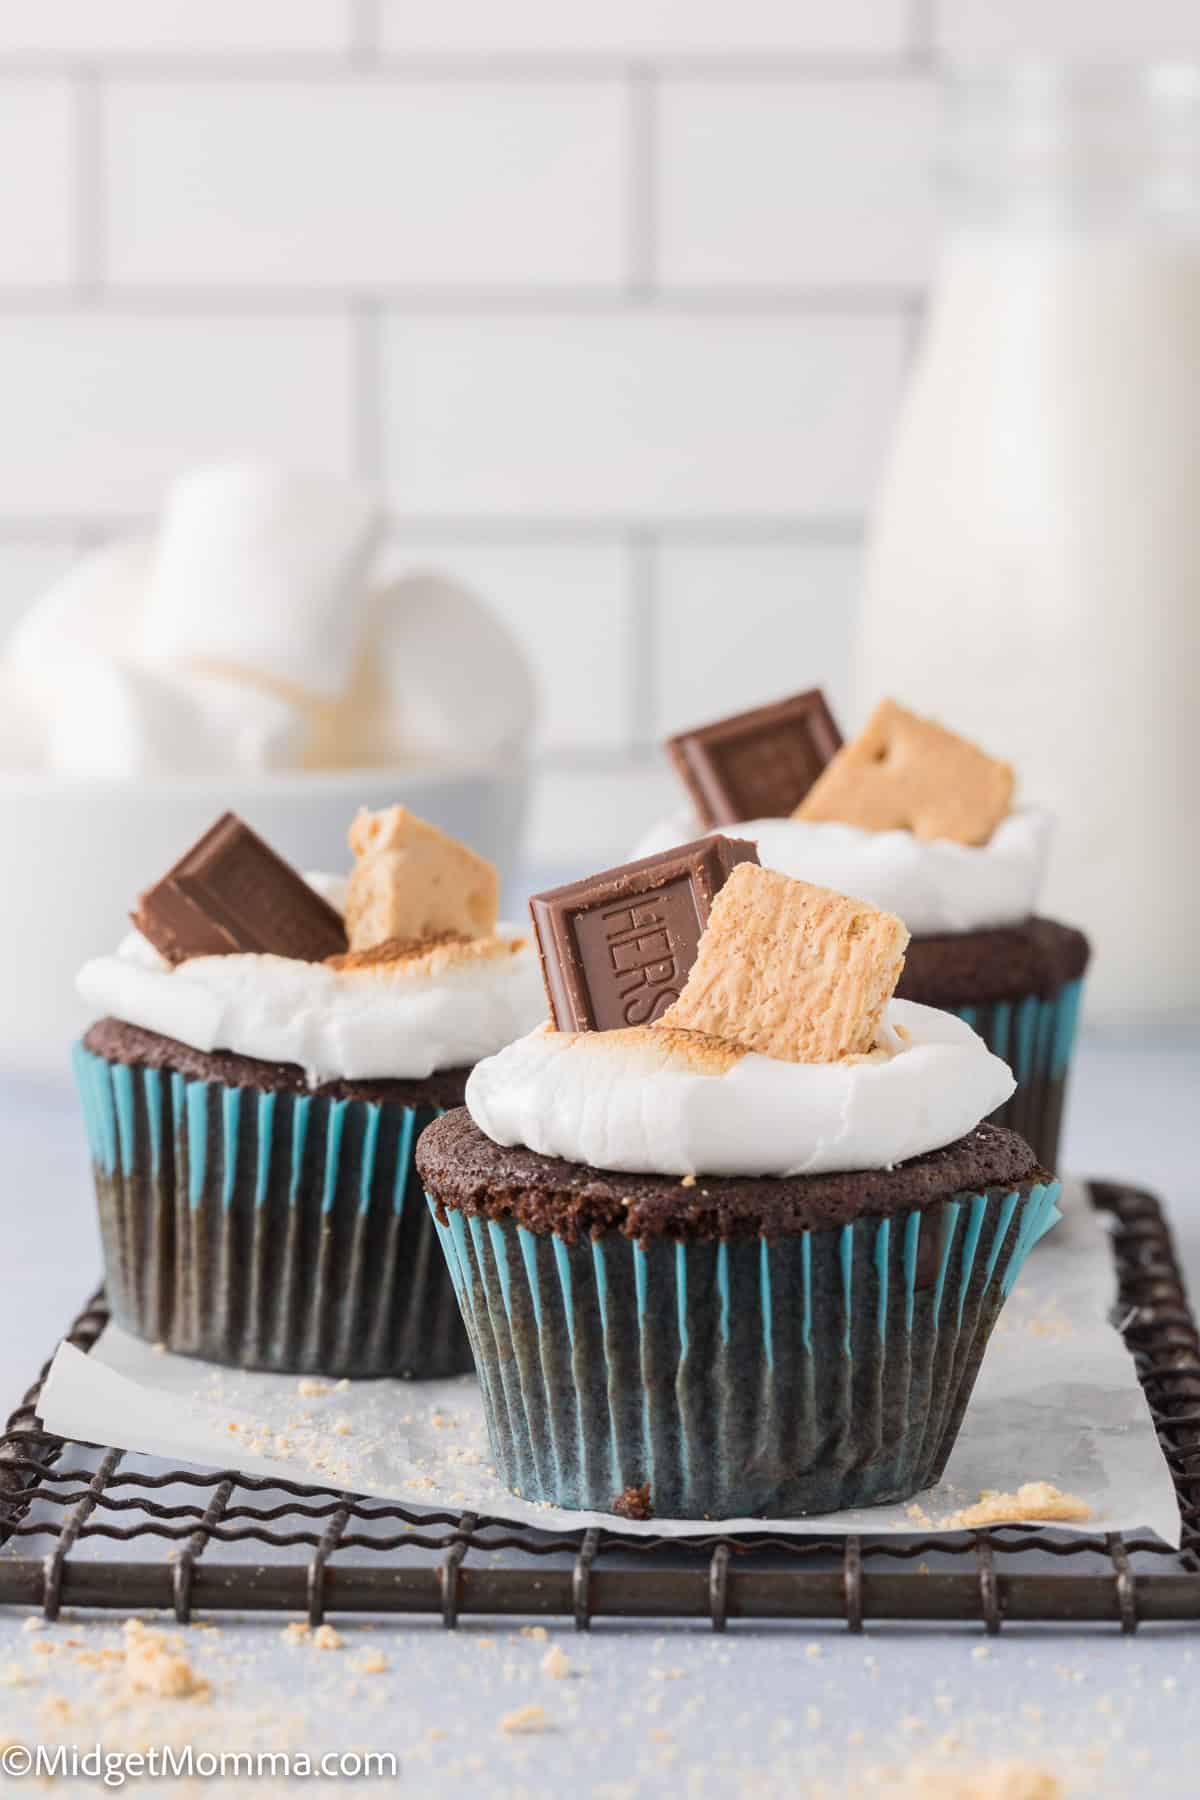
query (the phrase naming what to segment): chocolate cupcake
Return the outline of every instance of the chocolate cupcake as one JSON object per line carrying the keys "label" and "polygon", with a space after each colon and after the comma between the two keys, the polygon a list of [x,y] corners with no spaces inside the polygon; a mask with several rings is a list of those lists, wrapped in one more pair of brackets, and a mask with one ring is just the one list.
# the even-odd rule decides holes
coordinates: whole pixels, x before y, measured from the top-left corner
{"label": "chocolate cupcake", "polygon": [[651,831],[634,852],[641,855],[700,829],[732,829],[756,842],[763,865],[860,897],[900,915],[913,935],[898,995],[960,1015],[1013,1070],[1017,1088],[992,1121],[1018,1129],[1048,1167],[1055,1164],[1089,945],[1080,931],[1036,914],[1053,828],[1051,816],[1033,806],[1012,807],[1013,771],[971,744],[885,700],[858,739],[846,746],[820,693],[814,691],[674,737],[667,746],[694,810]]}
{"label": "chocolate cupcake", "polygon": [[[491,1446],[502,1479],[527,1499],[594,1511],[626,1510],[631,1493],[660,1518],[792,1518],[903,1499],[938,1480],[954,1442],[995,1319],[1030,1247],[1056,1218],[1057,1185],[1012,1131],[978,1122],[1005,1101],[1014,1083],[1008,1070],[960,1019],[891,997],[907,935],[896,918],[733,857],[711,908],[695,893],[703,932],[692,953],[643,865],[614,907],[613,876],[599,878],[592,909],[578,890],[550,908],[592,911],[594,929],[539,932],[557,1029],[540,1029],[476,1067],[464,1108],[435,1121],[416,1152],[479,1370]],[[645,998],[647,970],[664,1003],[655,1024],[610,1030],[565,1029],[553,994],[580,996],[593,1017],[611,1011],[612,995]],[[609,954],[558,961],[600,931]]]}
{"label": "chocolate cupcake", "polygon": [[80,993],[101,1015],[77,1048],[74,1060],[93,1159],[110,1310],[121,1327],[173,1351],[246,1368],[340,1376],[437,1376],[470,1367],[468,1345],[428,1217],[412,1153],[422,1128],[462,1100],[471,1064],[528,1029],[544,1012],[535,959],[526,942],[495,922],[495,874],[488,864],[399,808],[357,819],[350,835],[357,861],[349,881],[300,877],[228,814],[140,902],[133,932],[115,954],[89,962],[79,976]]}

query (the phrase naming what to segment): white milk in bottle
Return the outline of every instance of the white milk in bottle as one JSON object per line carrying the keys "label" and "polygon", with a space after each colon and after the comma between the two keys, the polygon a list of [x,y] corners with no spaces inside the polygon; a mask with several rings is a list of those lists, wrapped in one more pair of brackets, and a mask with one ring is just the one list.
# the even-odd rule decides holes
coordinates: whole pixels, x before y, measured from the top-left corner
{"label": "white milk in bottle", "polygon": [[951,98],[948,171],[952,221],[872,534],[856,663],[858,712],[886,692],[966,733],[1016,765],[1023,796],[1056,812],[1059,830],[1041,910],[1088,930],[1095,950],[1088,991],[1093,1012],[1154,1013],[1200,1006],[1200,233],[1200,70],[1174,65],[1141,70],[1028,68],[960,80]]}

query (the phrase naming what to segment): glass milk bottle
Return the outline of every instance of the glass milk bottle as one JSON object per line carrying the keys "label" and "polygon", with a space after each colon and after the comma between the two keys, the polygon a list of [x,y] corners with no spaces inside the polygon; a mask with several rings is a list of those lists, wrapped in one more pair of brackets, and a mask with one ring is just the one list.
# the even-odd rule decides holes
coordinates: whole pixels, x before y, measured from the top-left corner
{"label": "glass milk bottle", "polygon": [[1027,67],[960,79],[949,92],[945,179],[950,223],[921,347],[905,400],[871,538],[855,668],[857,716],[884,693],[939,718],[1015,764],[1021,796],[1055,811],[1059,826],[1040,910],[1087,929],[1095,951],[1088,989],[1094,1013],[1160,1013],[1200,1005],[1200,128],[1200,68],[1169,64],[1141,69]]}

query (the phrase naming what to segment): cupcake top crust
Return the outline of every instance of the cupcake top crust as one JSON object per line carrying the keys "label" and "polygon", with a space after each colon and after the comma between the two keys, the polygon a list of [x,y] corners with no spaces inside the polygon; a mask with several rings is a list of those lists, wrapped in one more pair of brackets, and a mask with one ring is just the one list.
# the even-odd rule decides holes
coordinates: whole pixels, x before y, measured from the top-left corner
{"label": "cupcake top crust", "polygon": [[663,1236],[676,1240],[714,1241],[789,1235],[848,1224],[860,1217],[883,1217],[923,1210],[959,1193],[1013,1192],[1048,1179],[1024,1139],[1004,1128],[983,1123],[950,1145],[924,1154],[887,1171],[842,1172],[772,1180],[732,1177],[675,1177],[607,1171],[493,1142],[474,1122],[464,1107],[436,1119],[420,1136],[416,1153],[419,1170],[444,1222],[447,1208],[478,1217],[507,1218],[538,1234],[554,1233],[568,1242],[613,1229],[638,1240]]}
{"label": "cupcake top crust", "polygon": [[[785,876],[732,853],[711,854],[712,838],[539,897],[531,903],[550,997],[568,995],[571,1029],[540,1028],[478,1065],[467,1084],[466,1103],[475,1124],[493,1143],[602,1170],[676,1177],[781,1178],[888,1169],[963,1138],[1013,1093],[1012,1074],[961,1019],[893,998],[909,937],[900,920],[856,900]],[[615,1029],[587,1025],[597,1019],[617,1020]]]}
{"label": "cupcake top crust", "polygon": [[107,1019],[199,1051],[300,1070],[307,1085],[423,1079],[442,1071],[460,1071],[527,1031],[545,1015],[535,957],[526,938],[496,919],[496,874],[486,861],[399,806],[356,818],[349,835],[356,862],[348,879],[297,873],[234,816],[226,813],[136,904],[133,930],[113,954],[88,961],[76,981],[83,999]]}
{"label": "cupcake top crust", "polygon": [[857,896],[901,917],[914,937],[971,932],[1020,924],[1034,914],[1049,852],[1054,821],[1040,808],[1013,805],[1014,771],[973,743],[885,698],[855,740],[845,743],[821,692],[815,690],[669,738],[666,748],[692,804],[648,832],[632,853],[643,857],[701,829],[733,830],[757,843],[760,862],[785,874]]}

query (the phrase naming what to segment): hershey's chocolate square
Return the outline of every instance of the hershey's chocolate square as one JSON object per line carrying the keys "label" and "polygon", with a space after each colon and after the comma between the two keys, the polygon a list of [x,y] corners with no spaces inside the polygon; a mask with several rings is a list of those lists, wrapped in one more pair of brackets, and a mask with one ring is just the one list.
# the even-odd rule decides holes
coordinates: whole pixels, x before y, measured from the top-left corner
{"label": "hershey's chocolate square", "polygon": [[666,746],[704,824],[717,827],[757,818],[790,816],[841,745],[842,737],[821,691],[816,689],[669,738]]}
{"label": "hershey's chocolate square", "polygon": [[142,894],[132,922],[169,962],[178,963],[195,956],[244,952],[267,953],[314,962],[347,950],[346,934],[341,916],[260,838],[232,813],[225,813],[158,883]]}
{"label": "hershey's chocolate square", "polygon": [[559,1031],[607,1030],[653,1023],[679,996],[692,966],[714,897],[736,863],[759,861],[754,843],[713,835],[532,897],[530,906],[552,1018]]}

